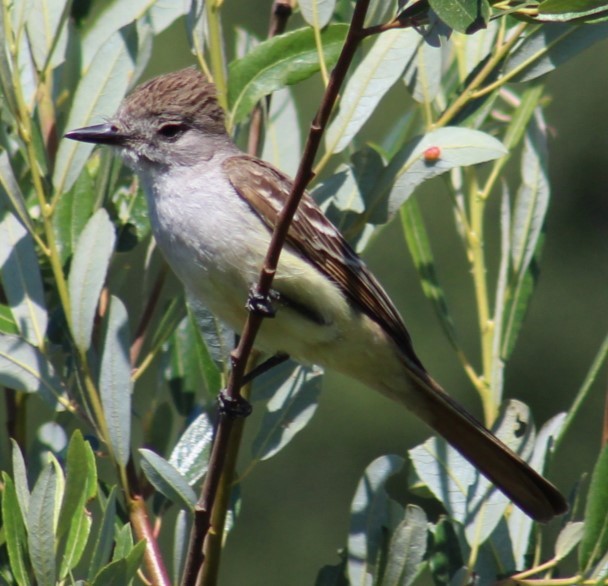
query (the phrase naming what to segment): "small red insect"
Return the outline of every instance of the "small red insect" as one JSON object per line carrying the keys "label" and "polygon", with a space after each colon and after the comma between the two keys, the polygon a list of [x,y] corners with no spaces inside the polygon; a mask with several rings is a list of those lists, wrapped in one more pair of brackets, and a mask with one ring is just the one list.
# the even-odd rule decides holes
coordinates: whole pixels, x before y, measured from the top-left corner
{"label": "small red insect", "polygon": [[423,155],[425,162],[432,163],[436,161],[440,158],[441,154],[441,150],[438,146],[433,146],[428,148],[424,151]]}

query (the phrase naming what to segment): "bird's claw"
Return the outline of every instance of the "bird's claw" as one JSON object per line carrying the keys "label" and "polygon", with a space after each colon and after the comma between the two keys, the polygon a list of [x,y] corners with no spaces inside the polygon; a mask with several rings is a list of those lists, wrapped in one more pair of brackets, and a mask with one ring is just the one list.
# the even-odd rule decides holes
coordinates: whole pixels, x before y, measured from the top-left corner
{"label": "bird's claw", "polygon": [[275,305],[281,295],[275,290],[271,290],[268,295],[259,294],[253,287],[249,293],[246,305],[246,309],[252,313],[259,315],[265,318],[272,318],[276,316],[276,309]]}
{"label": "bird's claw", "polygon": [[245,399],[239,395],[235,398],[228,395],[225,390],[222,390],[218,396],[219,410],[221,414],[233,419],[240,418],[244,418],[250,415],[252,411],[252,405]]}

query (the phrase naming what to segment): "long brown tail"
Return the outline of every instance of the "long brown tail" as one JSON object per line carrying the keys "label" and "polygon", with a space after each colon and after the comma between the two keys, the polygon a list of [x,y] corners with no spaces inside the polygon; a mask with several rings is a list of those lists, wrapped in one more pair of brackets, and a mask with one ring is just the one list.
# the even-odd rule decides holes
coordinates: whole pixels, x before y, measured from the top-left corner
{"label": "long brown tail", "polygon": [[412,373],[409,367],[410,379],[419,396],[414,400],[403,398],[407,407],[444,438],[499,489],[503,492],[520,508],[532,518],[541,522],[547,522],[555,516],[565,513],[568,509],[565,499],[558,490],[497,438],[453,399],[434,381],[425,373],[420,375]]}

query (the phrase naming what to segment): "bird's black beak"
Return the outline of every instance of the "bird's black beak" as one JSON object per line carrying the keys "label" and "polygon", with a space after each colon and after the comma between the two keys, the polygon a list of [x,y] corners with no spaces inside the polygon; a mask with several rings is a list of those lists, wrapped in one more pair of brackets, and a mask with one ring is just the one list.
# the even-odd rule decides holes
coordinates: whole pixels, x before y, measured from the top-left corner
{"label": "bird's black beak", "polygon": [[124,143],[127,137],[119,131],[115,125],[107,123],[91,126],[73,130],[66,133],[65,138],[83,142],[98,144],[111,145],[118,146]]}

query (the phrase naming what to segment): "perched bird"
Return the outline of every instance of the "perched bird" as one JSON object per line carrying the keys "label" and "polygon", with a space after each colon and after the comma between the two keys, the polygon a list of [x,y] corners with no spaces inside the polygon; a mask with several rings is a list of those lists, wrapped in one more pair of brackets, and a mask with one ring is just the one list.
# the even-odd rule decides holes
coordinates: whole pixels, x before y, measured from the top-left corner
{"label": "perched bird", "polygon": [[[215,97],[215,86],[192,67],[157,77],[137,87],[106,123],[67,132],[66,138],[112,146],[138,176],[147,198],[152,229],[160,250],[188,292],[238,333],[247,318],[246,302],[250,288],[256,283],[274,225],[291,188],[292,180],[268,163],[239,151],[226,131],[223,112]],[[413,350],[411,338],[398,311],[375,277],[309,196],[305,195],[292,222],[273,285],[277,316],[264,320],[255,345],[269,354],[283,353],[306,364],[317,364],[352,377],[404,405],[448,441],[528,515],[542,522],[568,510],[562,494],[467,412],[432,379]]]}

